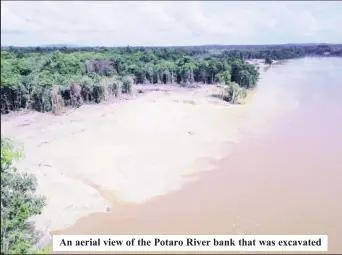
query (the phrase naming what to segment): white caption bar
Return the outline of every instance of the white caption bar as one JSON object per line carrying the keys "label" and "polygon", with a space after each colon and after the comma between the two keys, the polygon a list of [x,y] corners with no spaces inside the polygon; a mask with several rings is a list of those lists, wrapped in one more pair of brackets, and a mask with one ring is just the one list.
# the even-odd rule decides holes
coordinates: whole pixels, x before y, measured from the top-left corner
{"label": "white caption bar", "polygon": [[169,251],[185,251],[183,252],[197,251],[262,251],[328,251],[328,235],[53,235],[53,251],[61,252],[66,251],[119,251],[148,251],[155,252],[160,251],[164,252]]}

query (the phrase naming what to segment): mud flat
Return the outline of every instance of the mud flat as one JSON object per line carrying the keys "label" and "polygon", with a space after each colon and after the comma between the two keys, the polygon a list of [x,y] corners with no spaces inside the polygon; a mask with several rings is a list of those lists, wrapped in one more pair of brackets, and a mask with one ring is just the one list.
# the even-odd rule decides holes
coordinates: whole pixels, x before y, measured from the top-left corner
{"label": "mud flat", "polygon": [[34,112],[10,114],[2,117],[2,134],[9,136],[24,145],[25,156],[18,165],[19,170],[35,174],[39,180],[37,192],[46,196],[47,204],[42,214],[34,218],[37,228],[45,232],[51,232],[69,227],[80,218],[96,212],[114,211],[119,204],[142,203],[160,195],[174,191],[195,178],[190,174],[211,169],[210,161],[205,159],[219,159],[227,154],[227,149],[223,155],[222,145],[226,148],[240,140],[239,124],[243,116],[245,106],[233,106],[211,96],[221,92],[214,86],[203,86],[195,89],[175,89],[171,87],[168,91],[155,91],[144,94],[133,100],[128,100],[110,104],[86,105],[59,116]]}

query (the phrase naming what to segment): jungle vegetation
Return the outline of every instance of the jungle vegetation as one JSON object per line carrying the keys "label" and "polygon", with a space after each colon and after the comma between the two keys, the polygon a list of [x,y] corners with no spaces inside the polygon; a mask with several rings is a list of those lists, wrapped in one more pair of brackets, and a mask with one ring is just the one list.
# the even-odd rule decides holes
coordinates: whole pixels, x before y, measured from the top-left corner
{"label": "jungle vegetation", "polygon": [[63,106],[77,107],[85,103],[97,103],[114,98],[119,98],[124,94],[131,94],[133,84],[178,84],[182,86],[190,86],[197,83],[229,85],[230,89],[251,89],[256,86],[259,75],[258,69],[254,66],[245,62],[246,59],[263,59],[270,63],[274,60],[296,58],[308,56],[341,56],[342,45],[311,44],[305,45],[293,45],[224,46],[217,45],[185,47],[122,47],[118,48],[104,47],[72,47],[55,45],[43,47],[2,47],[1,54],[1,113],[6,113],[24,108],[45,112],[53,111],[58,114]]}

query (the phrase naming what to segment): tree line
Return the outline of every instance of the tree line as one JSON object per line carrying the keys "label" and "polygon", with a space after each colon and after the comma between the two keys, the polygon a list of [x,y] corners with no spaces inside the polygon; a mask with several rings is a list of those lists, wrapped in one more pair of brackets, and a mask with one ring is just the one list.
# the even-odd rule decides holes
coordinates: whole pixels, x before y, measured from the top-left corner
{"label": "tree line", "polygon": [[93,102],[98,103],[109,98],[131,93],[133,84],[177,84],[188,86],[196,83],[213,84],[217,83],[225,72],[229,72],[232,81],[247,89],[254,87],[257,82],[259,73],[257,69],[240,58],[233,58],[222,55],[216,56],[204,56],[183,48],[177,49],[157,48],[153,49],[135,48],[126,47],[118,49],[102,48],[97,51],[76,50],[72,52],[65,52],[58,50],[44,52],[39,50],[31,51],[24,48],[12,48],[1,51],[1,112],[5,113],[22,108],[33,109],[43,112],[54,111],[61,105],[79,106],[83,103]]}
{"label": "tree line", "polygon": [[[319,44],[315,43],[308,43],[306,44],[286,44],[264,45],[209,45],[187,46],[149,47],[128,46],[126,47],[82,47],[66,45],[50,45],[34,47],[24,47],[2,46],[2,49],[7,50],[25,52],[52,52],[58,50],[62,52],[80,52],[99,51],[110,50],[120,54],[127,51],[132,52],[154,50],[156,53],[166,51],[174,52],[175,50],[180,53],[184,53],[192,55],[204,55],[209,53],[227,51],[235,51],[242,52],[245,57],[256,58],[266,58],[265,54],[271,57],[276,57],[275,54],[280,54],[280,52],[291,52],[290,55],[285,53],[281,58],[289,57],[291,58],[312,55],[318,56],[328,52],[331,56],[341,56],[342,52],[342,44],[331,44],[323,43]],[[236,55],[236,52],[232,54]]]}
{"label": "tree line", "polygon": [[327,45],[310,45],[304,46],[288,45],[282,47],[276,46],[270,47],[272,46],[255,49],[230,50],[224,50],[222,54],[228,57],[237,57],[245,59],[265,59],[269,58],[275,60],[283,60],[287,59],[300,58],[308,56],[329,56],[342,57],[342,45],[333,45],[335,46]]}
{"label": "tree line", "polygon": [[[196,83],[213,84],[224,82],[224,86],[235,82],[241,89],[250,89],[256,85],[259,75],[257,68],[245,62],[246,59],[265,59],[268,64],[274,60],[296,58],[315,55],[323,56],[341,56],[342,45],[313,44],[303,45],[293,45],[226,46],[215,45],[211,46],[167,47],[78,47],[58,46],[36,47],[2,47],[1,54],[1,113],[6,113],[23,108],[36,110],[42,112],[53,111],[57,113],[62,106],[72,106],[76,107],[84,103],[96,103],[113,98],[119,98],[124,94],[132,93],[132,84],[177,84],[188,86]],[[225,75],[228,79],[222,79]]]}

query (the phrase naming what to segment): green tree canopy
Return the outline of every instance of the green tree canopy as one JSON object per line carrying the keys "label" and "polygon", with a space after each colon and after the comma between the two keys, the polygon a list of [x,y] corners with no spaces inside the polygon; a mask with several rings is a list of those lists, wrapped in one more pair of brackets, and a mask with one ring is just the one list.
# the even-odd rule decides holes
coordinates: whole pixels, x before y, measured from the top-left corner
{"label": "green tree canopy", "polygon": [[16,168],[14,166],[14,162],[20,158],[21,154],[21,150],[14,146],[13,142],[7,138],[1,137],[1,254],[24,254],[28,253],[34,244],[34,233],[28,222],[29,218],[34,215],[40,214],[45,202],[44,198],[39,196],[34,195],[37,183],[36,178],[32,175],[17,172]]}

